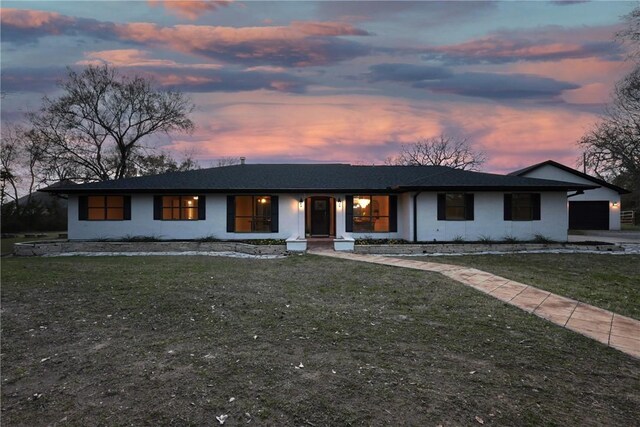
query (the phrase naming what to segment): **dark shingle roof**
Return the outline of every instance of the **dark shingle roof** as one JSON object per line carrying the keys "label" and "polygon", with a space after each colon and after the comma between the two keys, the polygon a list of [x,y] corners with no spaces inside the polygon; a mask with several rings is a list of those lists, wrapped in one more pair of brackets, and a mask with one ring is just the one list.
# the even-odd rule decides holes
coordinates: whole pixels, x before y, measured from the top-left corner
{"label": "dark shingle roof", "polygon": [[552,160],[549,160],[512,172],[508,175],[517,176],[523,176],[532,171],[547,165],[553,166],[577,176],[595,183],[601,186],[609,188],[621,194],[626,194],[631,192],[623,188],[607,182],[574,169]]}
{"label": "dark shingle roof", "polygon": [[247,164],[238,165],[115,180],[44,189],[44,191],[65,193],[115,192],[126,193],[149,192],[163,193],[176,192],[254,192],[267,191],[290,192],[347,191],[396,191],[400,192],[410,190],[467,190],[484,191],[535,190],[542,191],[587,189],[596,187],[572,183],[458,170],[441,166],[356,166],[345,164]]}

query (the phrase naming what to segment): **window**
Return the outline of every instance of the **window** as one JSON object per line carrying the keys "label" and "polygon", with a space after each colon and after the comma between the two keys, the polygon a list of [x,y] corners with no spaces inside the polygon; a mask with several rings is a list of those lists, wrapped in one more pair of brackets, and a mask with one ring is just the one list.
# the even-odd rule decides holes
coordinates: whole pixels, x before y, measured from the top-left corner
{"label": "window", "polygon": [[114,220],[121,220],[130,219],[130,198],[123,196],[111,196],[102,195],[98,196],[80,196],[79,201],[79,220],[93,220],[97,221]]}
{"label": "window", "polygon": [[154,196],[153,216],[155,220],[177,221],[206,220],[206,199],[204,195],[177,195],[161,196]]}
{"label": "window", "polygon": [[438,220],[457,221],[474,220],[474,195],[470,193],[442,193],[438,195],[437,203],[438,215]]}
{"label": "window", "polygon": [[540,193],[514,193],[512,194],[505,194],[504,220],[521,221],[525,221],[540,220]]}
{"label": "window", "polygon": [[162,196],[162,220],[198,220],[199,218],[198,211],[199,213],[199,196]]}
{"label": "window", "polygon": [[235,196],[235,201],[234,232],[272,232],[272,202],[276,203],[272,196]]}
{"label": "window", "polygon": [[373,195],[354,195],[352,204],[353,208],[353,232],[390,232],[390,196],[382,195],[383,196]]}

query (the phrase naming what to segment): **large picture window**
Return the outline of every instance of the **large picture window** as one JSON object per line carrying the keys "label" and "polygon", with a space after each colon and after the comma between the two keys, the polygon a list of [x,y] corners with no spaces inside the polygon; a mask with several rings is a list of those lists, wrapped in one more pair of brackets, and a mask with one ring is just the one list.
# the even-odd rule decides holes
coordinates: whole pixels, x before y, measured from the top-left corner
{"label": "large picture window", "polygon": [[353,232],[390,232],[390,205],[389,196],[383,195],[353,195]]}
{"label": "large picture window", "polygon": [[458,221],[474,220],[474,198],[472,193],[442,193],[438,195],[438,220]]}
{"label": "large picture window", "polygon": [[505,220],[520,221],[531,221],[540,219],[540,193],[514,193],[512,194],[505,194]]}
{"label": "large picture window", "polygon": [[79,219],[84,220],[104,221],[107,220],[123,220],[128,219],[125,211],[128,211],[125,201],[125,196],[119,196],[102,195],[98,196],[81,196],[79,200]]}
{"label": "large picture window", "polygon": [[162,196],[162,220],[199,220],[199,196]]}
{"label": "large picture window", "polygon": [[263,196],[235,196],[235,205],[234,232],[272,232],[272,205],[273,201],[271,196],[261,195]]}

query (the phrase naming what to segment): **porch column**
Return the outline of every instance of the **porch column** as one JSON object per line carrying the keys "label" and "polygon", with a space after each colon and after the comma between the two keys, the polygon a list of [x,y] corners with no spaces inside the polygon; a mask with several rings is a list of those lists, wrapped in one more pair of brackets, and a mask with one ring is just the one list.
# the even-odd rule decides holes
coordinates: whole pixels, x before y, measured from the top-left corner
{"label": "porch column", "polygon": [[[297,233],[300,238],[305,238],[305,224],[306,218],[305,211],[307,208],[306,203],[306,199],[304,195],[298,195],[296,200],[296,204],[298,211],[298,222]],[[302,200],[302,203],[299,201]]]}
{"label": "porch column", "polygon": [[[336,201],[336,214],[335,213],[336,237],[339,238],[345,236],[345,221],[346,203],[344,194],[339,194],[334,196]],[[341,202],[337,202],[339,199]]]}

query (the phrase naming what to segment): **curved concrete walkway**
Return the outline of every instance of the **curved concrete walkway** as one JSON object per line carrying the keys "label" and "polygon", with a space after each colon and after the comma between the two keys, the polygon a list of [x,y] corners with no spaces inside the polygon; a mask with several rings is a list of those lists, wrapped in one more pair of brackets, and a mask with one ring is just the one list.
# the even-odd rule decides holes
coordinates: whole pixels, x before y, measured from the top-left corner
{"label": "curved concrete walkway", "polygon": [[474,288],[491,296],[556,324],[593,339],[635,357],[640,359],[640,321],[542,290],[473,268],[461,266],[380,256],[349,253],[317,249],[308,252],[312,254],[350,260],[407,268],[440,273],[463,284]]}

